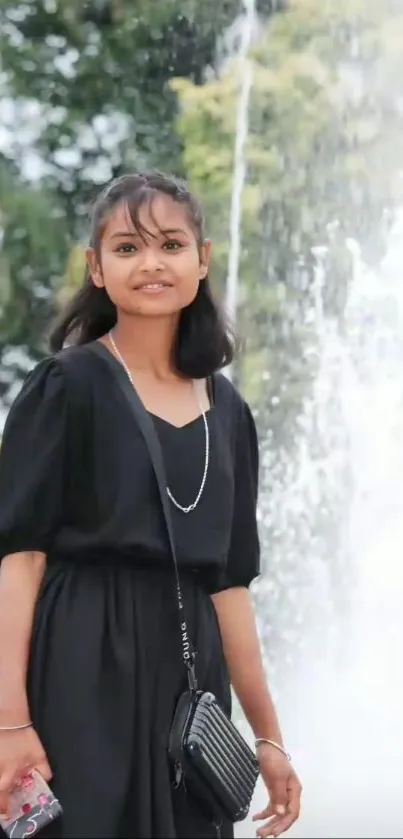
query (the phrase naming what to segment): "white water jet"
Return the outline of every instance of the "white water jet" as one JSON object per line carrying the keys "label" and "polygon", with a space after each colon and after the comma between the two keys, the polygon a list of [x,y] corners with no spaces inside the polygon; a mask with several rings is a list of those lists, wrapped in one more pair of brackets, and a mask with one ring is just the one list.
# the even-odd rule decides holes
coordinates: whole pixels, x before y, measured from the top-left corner
{"label": "white water jet", "polygon": [[244,13],[240,22],[240,34],[237,55],[238,71],[241,79],[237,110],[231,202],[230,219],[230,232],[228,267],[228,271],[226,287],[226,310],[233,324],[236,324],[238,293],[240,253],[241,243],[242,196],[246,174],[245,147],[248,135],[248,112],[253,79],[253,68],[249,53],[257,20],[256,15],[255,0],[243,0]]}
{"label": "white water jet", "polygon": [[[281,486],[281,503],[288,505],[289,522],[296,516],[304,500],[310,499],[312,522],[323,485],[347,495],[338,524],[351,565],[348,607],[342,619],[332,604],[334,577],[332,549],[324,563],[315,562],[315,545],[300,551],[299,558],[310,574],[310,602],[313,613],[328,614],[329,630],[336,629],[337,645],[331,630],[327,633],[327,645],[318,657],[307,650],[304,662],[290,685],[286,713],[283,717],[287,747],[292,752],[304,785],[302,818],[288,835],[305,839],[339,839],[350,837],[403,837],[403,797],[401,793],[401,768],[403,764],[403,679],[401,655],[403,636],[403,210],[390,236],[388,251],[378,271],[372,272],[361,263],[356,243],[348,243],[354,254],[354,267],[341,330],[338,320],[324,315],[321,294],[326,276],[320,259],[314,309],[318,342],[319,366],[311,397],[307,401],[293,476],[297,476],[285,491]],[[237,828],[237,837],[254,837],[256,828],[249,820]],[[261,806],[265,797],[260,785],[251,812]],[[293,546],[297,559],[300,546]]]}

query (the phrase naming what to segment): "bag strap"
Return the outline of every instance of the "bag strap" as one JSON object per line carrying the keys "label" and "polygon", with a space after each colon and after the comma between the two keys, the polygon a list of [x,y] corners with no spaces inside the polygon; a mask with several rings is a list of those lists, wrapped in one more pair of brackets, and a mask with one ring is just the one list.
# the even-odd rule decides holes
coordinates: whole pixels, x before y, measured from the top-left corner
{"label": "bag strap", "polygon": [[197,681],[195,669],[195,652],[190,637],[187,624],[183,597],[180,582],[178,565],[167,488],[167,484],[161,447],[154,423],[139,397],[136,390],[132,385],[122,365],[102,343],[96,341],[86,346],[105,361],[119,384],[129,404],[146,443],[158,485],[167,533],[174,566],[176,585],[176,595],[178,603],[182,657],[187,673],[190,692],[197,691]]}

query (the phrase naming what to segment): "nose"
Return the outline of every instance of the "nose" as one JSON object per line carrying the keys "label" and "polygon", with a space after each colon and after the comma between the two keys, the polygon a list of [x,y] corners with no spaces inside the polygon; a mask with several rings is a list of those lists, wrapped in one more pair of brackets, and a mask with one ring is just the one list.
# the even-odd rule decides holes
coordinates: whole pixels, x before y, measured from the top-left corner
{"label": "nose", "polygon": [[162,253],[160,249],[151,245],[148,245],[141,250],[141,258],[139,266],[140,270],[151,273],[160,270],[164,268],[162,257]]}

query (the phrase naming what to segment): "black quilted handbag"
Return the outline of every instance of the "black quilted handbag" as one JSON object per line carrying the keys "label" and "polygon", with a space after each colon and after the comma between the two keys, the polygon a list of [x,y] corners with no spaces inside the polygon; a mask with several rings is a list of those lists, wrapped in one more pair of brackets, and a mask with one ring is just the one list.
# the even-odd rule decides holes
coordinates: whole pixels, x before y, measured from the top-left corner
{"label": "black quilted handbag", "polygon": [[169,753],[174,766],[177,783],[183,782],[216,824],[220,824],[224,817],[233,822],[243,820],[247,816],[259,772],[257,760],[253,752],[220,706],[214,695],[207,692],[189,690],[182,695],[177,706],[170,734]]}

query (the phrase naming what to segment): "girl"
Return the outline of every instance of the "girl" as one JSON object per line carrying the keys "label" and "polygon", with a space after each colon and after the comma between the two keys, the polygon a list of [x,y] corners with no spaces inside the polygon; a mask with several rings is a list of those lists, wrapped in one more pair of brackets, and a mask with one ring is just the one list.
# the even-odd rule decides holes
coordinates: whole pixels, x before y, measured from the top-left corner
{"label": "girl", "polygon": [[[8,414],[0,455],[0,743],[0,810],[6,811],[9,792],[27,768],[36,768],[49,780],[63,807],[63,817],[43,831],[43,837],[208,837],[216,835],[212,822],[182,785],[174,789],[166,746],[172,718],[186,678],[182,662],[173,568],[156,483],[147,448],[117,381],[123,370],[155,425],[163,451],[182,589],[192,641],[196,648],[199,688],[212,691],[230,714],[231,682],[256,737],[267,740],[256,747],[262,775],[271,801],[257,819],[265,820],[257,835],[279,835],[297,819],[301,786],[287,758],[264,674],[248,587],[260,570],[256,516],[258,453],[255,427],[249,408],[219,370],[232,360],[232,345],[211,295],[208,277],[211,243],[205,239],[201,206],[180,181],[157,172],[120,177],[102,192],[94,207],[87,277],[51,336],[51,354],[32,371]],[[222,836],[233,836],[232,824],[223,824]]]}

